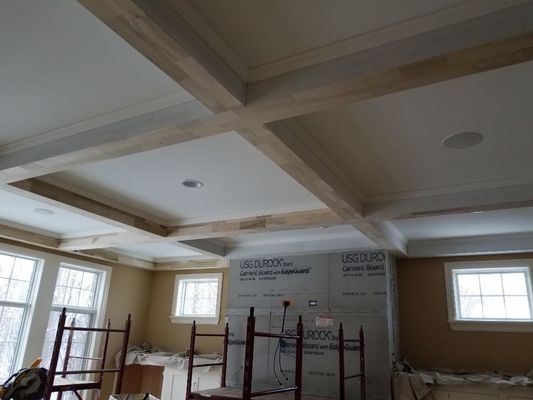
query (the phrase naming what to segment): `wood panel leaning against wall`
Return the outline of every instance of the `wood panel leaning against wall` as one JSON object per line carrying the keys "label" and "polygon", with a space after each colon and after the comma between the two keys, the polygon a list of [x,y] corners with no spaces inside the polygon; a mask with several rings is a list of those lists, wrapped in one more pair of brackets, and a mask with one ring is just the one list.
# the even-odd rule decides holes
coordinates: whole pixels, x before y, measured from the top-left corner
{"label": "wood panel leaning against wall", "polygon": [[522,259],[533,259],[533,254],[523,254],[487,256],[398,260],[400,320],[400,331],[402,354],[420,368],[448,368],[468,370],[496,370],[517,373],[528,371],[533,368],[533,333],[452,331],[448,323],[448,317],[444,268],[444,262]]}

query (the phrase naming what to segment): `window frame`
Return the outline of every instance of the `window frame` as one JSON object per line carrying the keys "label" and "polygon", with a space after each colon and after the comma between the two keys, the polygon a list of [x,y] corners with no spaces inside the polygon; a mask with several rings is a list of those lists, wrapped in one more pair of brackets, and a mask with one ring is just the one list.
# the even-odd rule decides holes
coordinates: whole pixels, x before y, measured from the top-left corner
{"label": "window frame", "polygon": [[[185,324],[190,324],[194,321],[198,324],[202,324],[215,325],[219,323],[223,285],[223,272],[218,273],[183,274],[176,274],[172,299],[172,313],[170,317],[172,323]],[[183,316],[177,314],[180,281],[187,280],[193,280],[196,279],[217,279],[218,283],[217,289],[216,310],[216,316],[204,316],[200,315],[196,316]]]}
{"label": "window frame", "polygon": [[[70,257],[65,255],[46,252],[47,251],[6,243],[0,241],[0,251],[7,254],[39,260],[39,263],[34,278],[34,286],[31,300],[33,304],[29,307],[26,317],[26,323],[23,334],[20,339],[19,357],[16,361],[15,371],[33,362],[37,354],[42,355],[50,313],[52,309],[53,296],[60,266],[62,265],[80,267],[104,272],[103,282],[100,288],[99,297],[100,307],[95,319],[95,324],[102,327],[105,322],[105,315],[108,301],[108,297],[112,276],[113,267],[105,265]],[[90,352],[94,353],[99,347],[100,338],[98,337],[91,343]]]}
{"label": "window frame", "polygon": [[[515,260],[501,260],[479,261],[453,262],[444,263],[444,267],[448,315],[448,322],[452,330],[461,331],[515,332],[533,332],[533,290],[532,286],[533,268],[533,259],[517,259]],[[531,319],[462,319],[458,317],[458,309],[459,301],[458,297],[455,271],[460,270],[483,273],[492,269],[502,272],[510,272],[515,271],[526,272],[526,283],[530,307]]]}
{"label": "window frame", "polygon": [[43,269],[44,260],[33,255],[22,254],[22,252],[14,251],[13,248],[0,247],[0,254],[16,258],[22,258],[34,261],[34,268],[29,283],[28,296],[25,302],[11,301],[10,300],[0,301],[0,306],[15,307],[21,308],[23,311],[21,331],[19,333],[18,341],[14,353],[13,364],[9,376],[19,370],[23,360],[27,342],[30,331],[30,325],[33,313],[33,309],[37,299],[37,293]]}
{"label": "window frame", "polygon": [[[89,315],[90,325],[92,327],[104,326],[105,322],[104,320],[105,310],[107,303],[107,297],[110,281],[110,274],[111,268],[109,267],[89,263],[77,260],[62,259],[57,270],[56,277],[56,282],[53,289],[51,302],[49,312],[49,319],[53,312],[61,312],[64,307],[68,313],[73,313]],[[60,268],[65,268],[97,274],[97,279],[92,308],[54,304],[53,299],[53,295],[57,286],[57,280]],[[97,351],[100,347],[101,335],[90,334],[84,348],[86,356],[96,356]],[[91,368],[96,366],[96,360],[88,361],[87,359],[83,368],[86,369],[88,364]],[[42,353],[43,353],[47,342],[43,341]]]}

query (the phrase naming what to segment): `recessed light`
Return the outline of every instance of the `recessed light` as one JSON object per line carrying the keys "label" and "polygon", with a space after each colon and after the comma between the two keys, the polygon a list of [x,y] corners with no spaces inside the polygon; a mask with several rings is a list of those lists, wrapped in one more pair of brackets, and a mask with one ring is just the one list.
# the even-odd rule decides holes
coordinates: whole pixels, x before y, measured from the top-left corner
{"label": "recessed light", "polygon": [[56,213],[52,210],[45,208],[35,208],[33,211],[38,214],[45,215],[52,215]]}
{"label": "recessed light", "polygon": [[203,187],[204,185],[202,182],[194,179],[187,179],[182,182],[182,185],[188,188],[195,188],[195,189]]}
{"label": "recessed light", "polygon": [[450,149],[462,149],[466,148],[471,147],[478,144],[483,140],[483,136],[479,133],[471,131],[467,131],[450,135],[442,140],[442,144],[446,147]]}

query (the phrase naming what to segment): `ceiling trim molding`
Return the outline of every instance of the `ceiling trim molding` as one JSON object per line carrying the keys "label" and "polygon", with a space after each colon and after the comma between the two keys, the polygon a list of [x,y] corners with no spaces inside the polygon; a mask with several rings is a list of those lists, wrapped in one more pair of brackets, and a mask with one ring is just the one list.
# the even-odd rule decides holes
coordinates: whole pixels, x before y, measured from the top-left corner
{"label": "ceiling trim molding", "polygon": [[97,250],[90,250],[76,251],[72,253],[76,254],[80,254],[92,258],[104,260],[108,262],[116,263],[122,265],[139,268],[151,271],[154,271],[155,267],[155,263],[139,258],[122,254],[117,252],[106,250],[99,249]]}
{"label": "ceiling trim molding", "polygon": [[449,215],[500,210],[515,208],[533,207],[533,182],[532,184],[486,189],[439,195],[370,203],[365,203],[365,218],[377,221]]}
{"label": "ceiling trim molding", "polygon": [[532,252],[533,250],[533,233],[528,233],[524,234],[515,234],[475,236],[460,238],[437,239],[409,241],[407,254],[409,258],[427,258],[457,256],[480,255]]}
{"label": "ceiling trim molding", "polygon": [[[525,3],[530,0],[471,0],[430,13],[355,36],[321,47],[313,49],[288,57],[250,68],[246,77],[247,82],[253,83],[307,67],[330,61],[342,57],[430,31],[448,26]],[[228,55],[225,58],[222,47],[219,52],[223,58],[229,59]],[[217,49],[215,41],[209,41],[210,45]],[[208,33],[200,31],[200,35],[207,37]]]}
{"label": "ceiling trim molding", "polygon": [[249,68],[226,42],[212,27],[189,0],[167,0],[175,10],[212,49],[216,52],[225,63],[237,73],[243,81],[247,82],[250,72]]}
{"label": "ceiling trim molding", "polygon": [[37,143],[19,150],[4,154],[0,158],[0,183],[8,183],[60,171],[90,161],[95,161],[148,150],[202,137],[188,132],[183,132],[175,126],[212,114],[197,100],[191,100],[183,103],[83,131],[42,143]]}
{"label": "ceiling trim molding", "polygon": [[522,176],[498,179],[491,179],[483,181],[470,182],[438,187],[410,190],[399,192],[383,194],[379,195],[365,196],[365,202],[370,203],[382,203],[396,201],[407,200],[435,196],[482,190],[486,190],[516,186],[533,184],[533,175]]}
{"label": "ceiling trim molding", "polygon": [[0,156],[33,147],[42,145],[49,142],[59,140],[72,135],[99,128],[106,126],[135,117],[175,106],[195,100],[186,90],[179,90],[179,91],[144,102],[93,117],[80,122],[49,131],[38,133],[32,137],[9,144],[0,146]]}

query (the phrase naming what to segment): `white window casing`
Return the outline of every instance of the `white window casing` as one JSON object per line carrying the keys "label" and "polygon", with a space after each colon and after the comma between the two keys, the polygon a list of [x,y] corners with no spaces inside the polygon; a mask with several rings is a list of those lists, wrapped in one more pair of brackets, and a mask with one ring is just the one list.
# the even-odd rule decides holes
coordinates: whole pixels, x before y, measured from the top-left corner
{"label": "white window casing", "polygon": [[[46,333],[52,306],[53,297],[59,270],[61,265],[98,271],[102,279],[101,284],[99,285],[95,302],[98,306],[95,315],[94,324],[100,326],[104,325],[104,320],[112,268],[94,263],[75,259],[65,256],[8,244],[0,243],[0,252],[22,257],[38,260],[34,274],[33,285],[28,309],[26,313],[26,322],[19,343],[18,358],[15,363],[15,371],[22,367],[30,364],[36,358],[42,356]],[[90,352],[99,347],[98,339],[96,336],[90,345]]]}
{"label": "white window casing", "polygon": [[[456,262],[444,263],[448,316],[448,321],[452,330],[463,331],[519,332],[533,332],[533,295],[531,279],[533,275],[533,260],[526,259],[522,260],[502,260],[486,261]],[[511,275],[515,277],[523,277],[525,281],[525,290],[523,286],[520,294],[507,294],[503,284]],[[468,279],[479,280],[479,293],[460,294],[458,281],[462,278],[463,285]],[[501,293],[485,295],[484,291],[492,278],[500,275]],[[462,310],[468,309],[468,302],[461,308],[461,301],[471,301],[479,303],[481,310],[477,309],[468,316],[462,316]],[[522,310],[526,309],[524,305],[526,294],[529,311],[518,313],[512,307],[510,301],[519,298],[523,305]],[[485,301],[489,301],[493,302],[495,308],[491,311],[484,312]],[[494,309],[498,310],[494,315]]]}
{"label": "white window casing", "polygon": [[[221,297],[222,293],[223,273],[202,273],[200,274],[177,274],[175,280],[174,291],[172,299],[172,314],[170,317],[172,323],[191,324],[194,320],[198,324],[218,324],[220,317]],[[197,284],[207,286],[209,283],[211,288],[209,298],[186,298],[188,286]],[[215,305],[209,308],[213,311],[209,313],[193,312],[187,309],[191,304],[203,300]],[[213,293],[212,287],[216,284],[216,293]]]}

